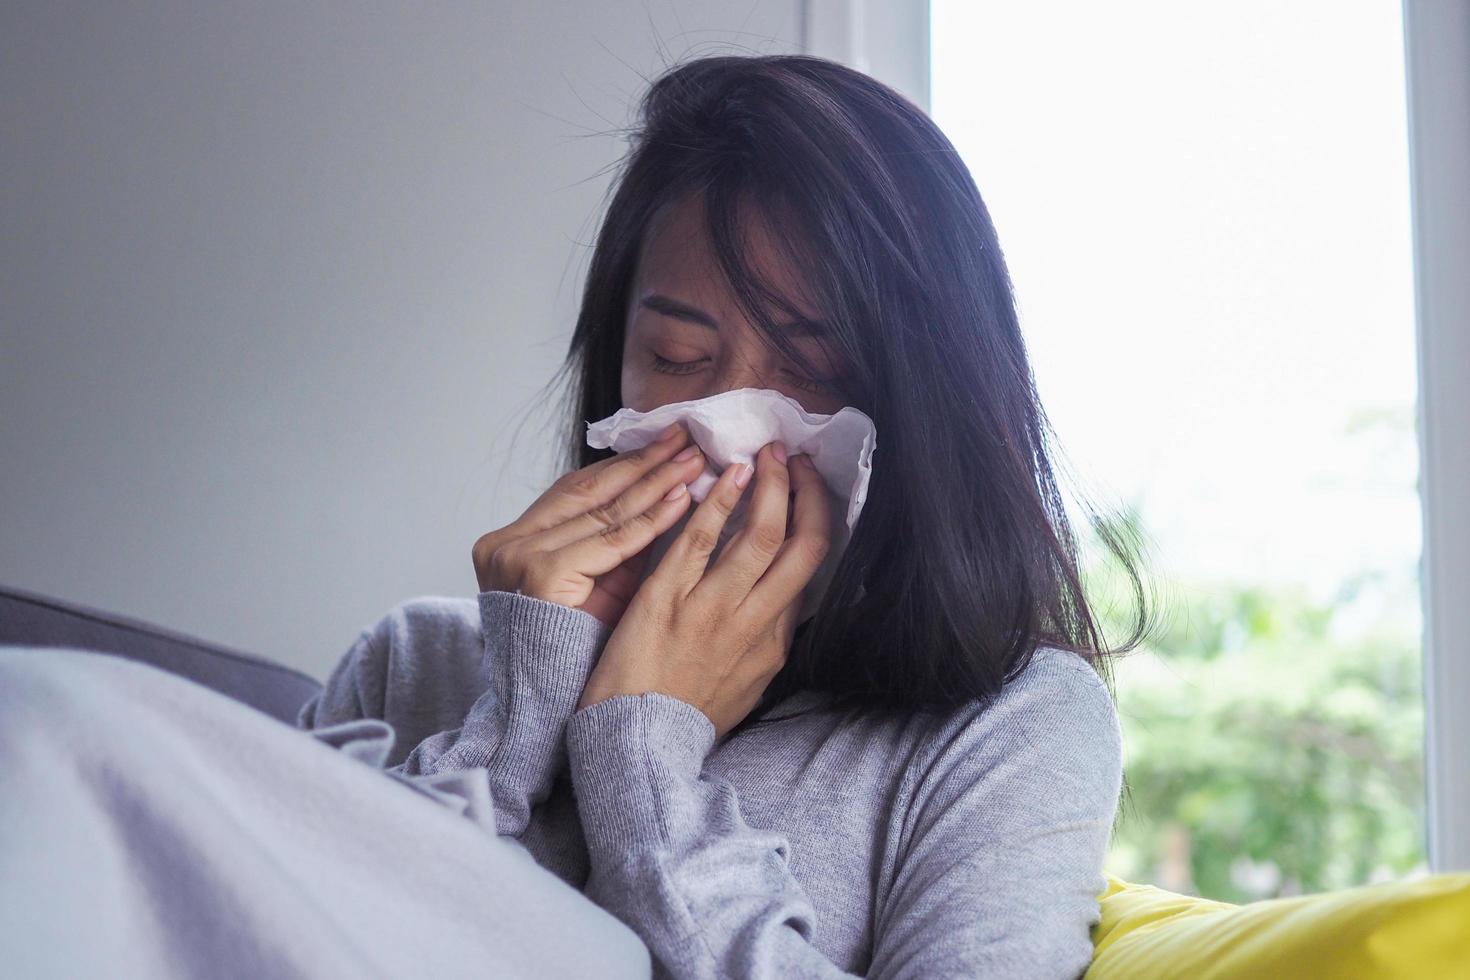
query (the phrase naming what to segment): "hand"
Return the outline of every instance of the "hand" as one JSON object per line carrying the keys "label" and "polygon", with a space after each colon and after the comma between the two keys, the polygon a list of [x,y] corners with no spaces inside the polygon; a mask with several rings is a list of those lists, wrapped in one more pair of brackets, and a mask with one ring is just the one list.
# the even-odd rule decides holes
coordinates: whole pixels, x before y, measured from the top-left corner
{"label": "hand", "polygon": [[[616,626],[638,586],[651,541],[678,521],[688,505],[687,483],[703,472],[704,462],[698,447],[690,445],[687,429],[676,424],[671,433],[641,449],[620,454],[563,475],[512,524],[479,537],[471,551],[481,591],[514,591],[589,612],[608,625]],[[676,459],[685,449],[693,450],[685,459]],[[678,495],[668,500],[666,494],[678,487]]]}
{"label": "hand", "polygon": [[[756,477],[747,522],[729,541],[712,568],[706,568],[723,526],[745,491],[734,479],[743,466],[729,466],[635,595],[609,639],[584,688],[578,709],[620,694],[665,693],[697,707],[712,721],[719,739],[748,714],[787,659],[804,588],[818,570],[830,547],[829,500],[824,481],[808,458],[800,454],[784,464],[771,443],[757,455]],[[788,497],[794,484],[795,508],[788,538]]]}

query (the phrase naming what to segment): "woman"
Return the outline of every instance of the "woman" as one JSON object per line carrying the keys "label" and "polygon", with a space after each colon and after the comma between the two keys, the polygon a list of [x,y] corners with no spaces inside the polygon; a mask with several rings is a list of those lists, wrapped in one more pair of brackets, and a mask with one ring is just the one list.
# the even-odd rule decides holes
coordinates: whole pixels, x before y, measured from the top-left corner
{"label": "woman", "polygon": [[[980,194],[950,143],[920,110],[871,78],[821,58],[709,57],[676,66],[654,82],[597,242],[565,370],[574,374],[567,435],[570,468],[519,519],[475,542],[479,600],[419,600],[401,605],[360,637],[299,721],[308,728],[366,717],[387,720],[402,740],[387,762],[408,777],[483,767],[491,785],[498,829],[638,932],[664,973],[675,976],[1078,976],[1089,964],[1103,858],[1121,782],[1120,733],[1101,669],[1105,646],[1086,597],[1000,250]],[[853,405],[874,419],[880,444],[866,507],[816,616],[793,623],[801,595],[826,550],[826,494],[813,468],[774,443],[760,452],[753,477],[732,466],[697,507],[683,487],[703,466],[682,428],[642,451],[615,456],[584,445],[584,422],[742,387],[779,389],[815,413]],[[692,508],[689,523],[641,587],[645,548]],[[751,518],[714,562],[706,564],[726,515],[747,494]],[[1127,549],[1108,537],[1136,589],[1139,581]]]}

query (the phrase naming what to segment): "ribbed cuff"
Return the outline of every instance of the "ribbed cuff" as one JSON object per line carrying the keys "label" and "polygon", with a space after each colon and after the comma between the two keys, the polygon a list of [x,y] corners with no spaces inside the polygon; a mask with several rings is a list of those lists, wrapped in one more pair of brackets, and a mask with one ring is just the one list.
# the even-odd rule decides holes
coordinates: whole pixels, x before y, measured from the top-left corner
{"label": "ribbed cuff", "polygon": [[537,598],[501,591],[479,593],[487,674],[497,697],[502,736],[487,766],[507,779],[538,787],[565,764],[564,726],[580,699],[583,688],[612,629],[587,612]]}
{"label": "ribbed cuff", "polygon": [[553,700],[562,704],[570,697],[572,706],[576,704],[591,668],[613,629],[588,612],[538,598],[504,591],[479,592],[482,640],[493,671],[496,654],[504,654],[504,664],[517,680],[524,678]]}
{"label": "ribbed cuff", "polygon": [[606,854],[666,842],[664,819],[669,793],[677,791],[679,782],[697,780],[716,737],[715,726],[697,707],[659,691],[640,694],[614,696],[574,712],[566,726],[566,745],[582,826],[589,845]]}

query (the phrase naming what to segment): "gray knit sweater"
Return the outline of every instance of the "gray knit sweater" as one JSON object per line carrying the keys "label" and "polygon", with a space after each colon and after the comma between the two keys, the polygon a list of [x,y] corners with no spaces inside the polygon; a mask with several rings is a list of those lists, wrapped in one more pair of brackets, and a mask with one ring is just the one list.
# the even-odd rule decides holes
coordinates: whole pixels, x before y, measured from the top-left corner
{"label": "gray knit sweater", "polygon": [[[1121,738],[1113,703],[1093,668],[1073,654],[1044,647],[998,698],[935,721],[857,722],[819,711],[716,741],[714,725],[695,707],[665,694],[622,695],[576,711],[583,686],[611,630],[589,613],[538,599],[495,590],[475,599],[431,597],[404,602],[361,633],[297,723],[307,729],[364,717],[385,719],[399,739],[386,764],[406,775],[484,768],[501,834],[517,837],[536,860],[628,924],[648,944],[660,977],[1078,977],[1089,965],[1103,859],[1121,782]],[[822,705],[821,696],[803,692],[774,711]]]}

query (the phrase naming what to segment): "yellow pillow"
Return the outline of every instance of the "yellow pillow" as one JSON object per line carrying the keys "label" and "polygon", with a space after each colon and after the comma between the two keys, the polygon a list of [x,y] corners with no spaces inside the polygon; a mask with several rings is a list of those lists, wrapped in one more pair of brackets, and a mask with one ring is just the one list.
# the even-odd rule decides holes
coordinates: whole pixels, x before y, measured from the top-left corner
{"label": "yellow pillow", "polygon": [[1170,978],[1187,977],[1191,980],[1224,980],[1228,978],[1470,978],[1470,873],[1439,874],[1414,881],[1378,884],[1297,897],[1259,901],[1239,906],[1176,894],[1151,886],[1131,884],[1107,875],[1108,887],[1100,897],[1101,921],[1093,928],[1094,958],[1084,980]]}

